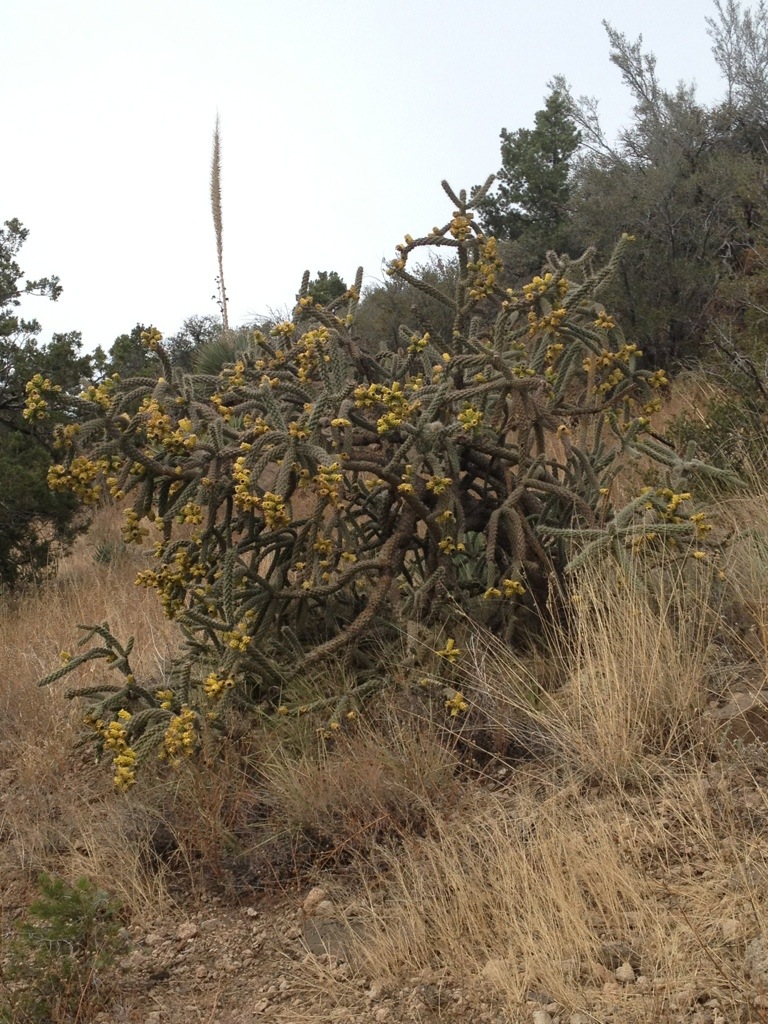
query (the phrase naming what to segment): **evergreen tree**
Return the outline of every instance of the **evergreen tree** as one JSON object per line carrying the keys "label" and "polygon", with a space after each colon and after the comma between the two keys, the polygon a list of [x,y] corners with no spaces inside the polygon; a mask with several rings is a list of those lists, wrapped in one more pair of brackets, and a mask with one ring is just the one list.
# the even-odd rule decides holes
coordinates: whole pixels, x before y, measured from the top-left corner
{"label": "evergreen tree", "polygon": [[145,325],[138,322],[132,330],[117,337],[110,349],[106,370],[107,375],[118,373],[122,378],[140,376],[155,376],[158,371],[158,362],[152,353],[141,340],[141,334],[148,329]]}
{"label": "evergreen tree", "polygon": [[328,305],[347,291],[347,285],[336,271],[318,271],[317,277],[309,281],[308,294],[312,295],[316,303],[323,305]]}
{"label": "evergreen tree", "polygon": [[581,135],[573,119],[569,98],[554,87],[546,99],[544,108],[536,113],[534,129],[522,128],[512,132],[502,128],[500,137],[502,166],[497,175],[498,188],[481,203],[482,220],[485,228],[501,240],[517,240],[528,233],[538,240],[547,239],[547,248],[556,248],[567,214],[571,185],[572,162],[581,142]]}
{"label": "evergreen tree", "polygon": [[81,353],[81,335],[77,332],[55,334],[48,345],[39,343],[40,323],[20,317],[19,308],[23,295],[39,295],[56,301],[62,290],[56,277],[27,281],[16,259],[29,232],[15,219],[6,222],[0,233],[0,485],[0,584],[12,585],[46,567],[55,552],[68,545],[83,522],[78,517],[78,504],[71,494],[50,492],[46,480],[53,453],[52,422],[25,418],[23,414],[27,382],[38,373],[66,392],[78,391],[80,378],[92,376],[91,358]]}
{"label": "evergreen tree", "polygon": [[202,347],[215,340],[222,332],[223,327],[220,316],[207,315],[194,315],[185,319],[180,329],[173,335],[166,339],[165,344],[170,358],[173,364],[186,372],[192,372],[197,354]]}

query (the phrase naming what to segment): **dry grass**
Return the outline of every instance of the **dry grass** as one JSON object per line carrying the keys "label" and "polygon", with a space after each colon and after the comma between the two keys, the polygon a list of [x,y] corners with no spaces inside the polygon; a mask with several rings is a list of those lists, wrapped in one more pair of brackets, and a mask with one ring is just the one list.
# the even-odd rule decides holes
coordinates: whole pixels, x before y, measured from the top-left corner
{"label": "dry grass", "polygon": [[712,633],[717,623],[708,604],[710,574],[706,568],[683,576],[674,568],[629,576],[610,563],[595,565],[583,572],[575,586],[569,631],[555,632],[550,639],[550,658],[558,667],[559,685],[549,690],[531,670],[531,664],[486,635],[475,638],[464,690],[483,714],[494,716],[512,732],[538,736],[540,745],[586,778],[620,784],[637,779],[661,761],[704,739],[701,713],[707,696],[703,682]]}
{"label": "dry grass", "polygon": [[[762,893],[768,868],[764,848],[756,839],[747,845],[735,790],[725,786],[715,803],[703,772],[691,771],[658,779],[657,785],[631,798],[585,792],[574,778],[568,784],[522,775],[513,792],[489,797],[459,821],[438,819],[427,840],[414,840],[383,858],[389,879],[386,894],[372,893],[367,907],[368,938],[362,953],[369,971],[376,976],[412,974],[441,963],[466,984],[472,978],[514,1007],[541,993],[568,1008],[596,1011],[618,1003],[620,1021],[666,1020],[676,994],[691,986],[690,1003],[706,992],[734,1013],[759,992],[743,979],[744,943],[766,927]],[[624,960],[658,987],[602,989]]]}
{"label": "dry grass", "polygon": [[[138,864],[140,845],[135,839],[128,803],[115,800],[104,765],[97,768],[73,748],[82,733],[82,707],[64,697],[67,682],[40,690],[36,682],[58,665],[61,650],[72,650],[78,639],[77,625],[108,621],[118,636],[137,636],[137,649],[144,652],[142,671],[156,674],[175,639],[149,594],[132,586],[140,556],[121,546],[118,510],[102,512],[92,533],[80,540],[55,581],[0,601],[0,768],[3,784],[0,808],[3,842],[0,854],[5,882],[13,881],[10,903],[21,898],[27,885],[42,870],[55,870],[72,877],[85,874],[137,907],[145,907],[157,900],[163,887],[160,879],[148,875]],[[93,663],[84,668],[80,681],[101,679],[102,667]],[[110,561],[98,560],[110,552]]]}
{"label": "dry grass", "polygon": [[328,749],[320,745],[298,754],[288,754],[281,746],[273,750],[263,767],[263,794],[276,819],[289,833],[313,836],[336,855],[370,849],[380,835],[400,837],[423,830],[438,808],[446,808],[460,798],[456,774],[458,762],[456,754],[437,738],[433,730],[415,720],[404,720],[392,714],[374,728],[365,725]]}
{"label": "dry grass", "polygon": [[[361,954],[371,974],[405,976],[441,965],[463,981],[474,978],[510,1005],[521,1005],[530,993],[544,993],[564,1006],[598,1012],[614,1005],[621,1021],[672,1020],[685,1007],[672,1005],[710,993],[739,1020],[746,1004],[761,993],[744,979],[743,957],[746,942],[767,929],[763,895],[768,869],[768,803],[762,789],[768,768],[764,747],[735,747],[719,734],[709,706],[715,698],[707,671],[730,627],[715,612],[706,574],[684,575],[669,570],[631,582],[602,564],[582,574],[571,633],[553,638],[552,652],[562,684],[552,691],[543,686],[532,665],[485,637],[477,637],[461,690],[473,706],[468,715],[507,731],[511,740],[535,736],[540,760],[513,768],[510,785],[499,792],[483,792],[457,816],[436,812],[425,837],[379,851],[388,879],[386,893],[372,892],[367,904],[368,939]],[[643,991],[609,982],[624,959],[649,980]]]}
{"label": "dry grass", "polygon": [[[0,796],[2,903],[13,910],[25,904],[29,884],[40,869],[90,878],[124,900],[134,915],[152,917],[176,895],[189,904],[211,886],[235,896],[239,884],[252,885],[259,863],[283,877],[312,861],[314,873],[352,862],[360,868],[336,879],[365,922],[362,970],[370,977],[406,978],[435,969],[496,998],[514,1014],[533,991],[601,1018],[610,1006],[616,1021],[671,1021],[686,1015],[697,998],[718,998],[725,1021],[761,1020],[759,1008],[745,1010],[760,993],[744,974],[746,942],[768,931],[763,898],[768,877],[768,756],[763,745],[732,743],[713,713],[743,676],[760,687],[768,664],[768,498],[755,487],[750,495],[719,504],[712,518],[733,536],[722,564],[725,582],[697,562],[683,573],[672,566],[630,578],[603,563],[580,576],[569,631],[551,635],[547,649],[526,658],[478,633],[452,671],[470,706],[456,730],[438,699],[439,721],[421,721],[415,713],[378,712],[327,744],[318,741],[312,716],[283,720],[212,763],[189,764],[175,775],[150,774],[128,796],[111,792],[108,769],[73,751],[82,713],[55,686],[40,692],[35,683],[73,643],[76,624],[108,620],[117,636],[136,635],[142,675],[159,677],[176,638],[151,595],[132,586],[139,557],[120,548],[115,512],[102,515],[53,583],[0,604]],[[475,735],[485,731],[498,738],[477,771],[464,766]],[[612,972],[627,959],[648,984],[619,986]],[[275,850],[297,851],[302,842],[312,857],[280,860]],[[322,685],[347,687],[341,669]]]}

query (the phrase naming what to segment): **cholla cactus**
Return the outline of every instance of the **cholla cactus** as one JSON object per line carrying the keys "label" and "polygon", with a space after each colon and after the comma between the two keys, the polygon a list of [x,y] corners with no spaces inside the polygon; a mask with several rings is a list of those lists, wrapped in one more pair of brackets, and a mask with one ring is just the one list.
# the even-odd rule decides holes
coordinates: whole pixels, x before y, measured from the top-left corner
{"label": "cholla cactus", "polygon": [[[611,545],[620,556],[706,545],[704,522],[680,484],[640,495],[624,510],[613,507],[612,486],[626,452],[642,453],[684,478],[685,465],[648,430],[666,377],[637,368],[639,353],[599,302],[598,294],[631,239],[623,238],[606,267],[594,268],[591,253],[576,262],[550,255],[547,268],[519,291],[504,290],[497,241],[482,234],[471,213],[491,181],[469,201],[443,183],[455,210],[446,224],[398,246],[388,272],[426,291],[450,310],[454,322],[449,337],[402,328],[400,348],[373,359],[356,343],[355,318],[362,277],[328,308],[316,305],[304,282],[292,319],[253,337],[253,346],[217,376],[181,375],[170,365],[155,328],[144,339],[162,363],[162,377],[108,382],[80,399],[93,416],[77,431],[61,431],[62,463],[50,471],[53,486],[69,486],[93,500],[99,485],[116,496],[134,495],[126,521],[126,539],[141,542],[146,531],[156,531],[156,567],[140,574],[137,584],[156,589],[167,615],[178,623],[184,639],[176,670],[186,678],[183,695],[171,689],[176,708],[154,696],[155,718],[176,716],[165,753],[172,760],[193,749],[194,713],[210,720],[228,700],[270,701],[285,674],[348,649],[386,621],[459,615],[512,638],[521,606],[539,612],[565,584],[568,565],[584,546]],[[428,247],[455,249],[459,270],[454,294],[444,294],[407,268],[411,254]],[[42,405],[33,387],[30,399],[35,415]]]}

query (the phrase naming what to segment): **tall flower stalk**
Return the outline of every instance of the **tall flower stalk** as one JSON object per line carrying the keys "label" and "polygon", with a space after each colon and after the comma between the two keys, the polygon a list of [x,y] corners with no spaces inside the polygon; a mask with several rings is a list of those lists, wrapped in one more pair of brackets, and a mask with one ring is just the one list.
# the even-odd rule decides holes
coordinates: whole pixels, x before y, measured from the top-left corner
{"label": "tall flower stalk", "polygon": [[218,266],[219,303],[221,311],[224,330],[228,330],[227,296],[224,279],[223,262],[223,227],[221,197],[221,168],[220,145],[220,121],[217,113],[213,139],[213,147],[210,191],[212,212],[215,232]]}

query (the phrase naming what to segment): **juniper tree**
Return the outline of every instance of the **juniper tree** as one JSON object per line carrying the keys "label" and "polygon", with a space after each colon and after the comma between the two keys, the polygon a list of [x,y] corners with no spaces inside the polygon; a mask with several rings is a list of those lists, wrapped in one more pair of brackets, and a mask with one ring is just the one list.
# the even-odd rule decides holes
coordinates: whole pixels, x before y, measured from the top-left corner
{"label": "juniper tree", "polygon": [[536,112],[534,127],[509,131],[505,128],[501,132],[501,167],[496,176],[496,187],[479,204],[480,219],[487,231],[502,241],[515,241],[526,255],[527,271],[539,268],[548,249],[563,252],[568,248],[566,227],[574,156],[578,153],[581,136],[572,114],[569,99],[559,88],[552,88],[546,99],[544,108]]}
{"label": "juniper tree", "polygon": [[0,584],[12,585],[46,567],[55,553],[71,541],[79,525],[76,520],[79,504],[72,494],[52,494],[45,483],[53,452],[52,423],[23,415],[26,397],[26,385],[36,374],[64,392],[76,387],[80,378],[91,374],[91,359],[81,353],[81,335],[76,332],[56,334],[47,345],[39,342],[40,324],[36,319],[26,319],[20,311],[25,296],[43,297],[56,301],[62,290],[57,277],[27,280],[16,259],[29,233],[17,219],[6,221],[0,232],[0,478],[2,485],[0,496]]}

